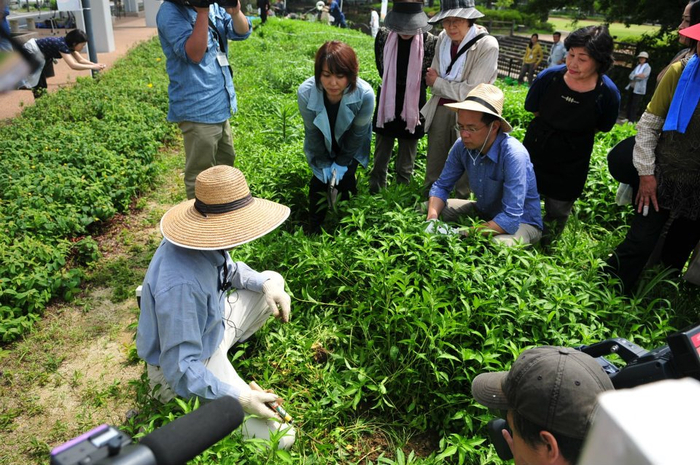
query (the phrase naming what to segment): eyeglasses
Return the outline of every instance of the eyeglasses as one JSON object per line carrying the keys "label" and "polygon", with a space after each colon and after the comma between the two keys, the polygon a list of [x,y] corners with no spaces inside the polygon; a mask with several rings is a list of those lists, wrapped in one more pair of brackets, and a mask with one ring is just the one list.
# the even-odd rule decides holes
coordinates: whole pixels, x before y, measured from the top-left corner
{"label": "eyeglasses", "polygon": [[442,24],[443,28],[448,28],[457,27],[467,22],[467,20],[463,18],[447,18],[442,21]]}
{"label": "eyeglasses", "polygon": [[454,126],[454,128],[458,133],[465,132],[469,132],[467,133],[473,134],[481,130],[482,129],[488,125],[486,124],[482,125],[481,127],[467,126],[462,126],[458,124]]}

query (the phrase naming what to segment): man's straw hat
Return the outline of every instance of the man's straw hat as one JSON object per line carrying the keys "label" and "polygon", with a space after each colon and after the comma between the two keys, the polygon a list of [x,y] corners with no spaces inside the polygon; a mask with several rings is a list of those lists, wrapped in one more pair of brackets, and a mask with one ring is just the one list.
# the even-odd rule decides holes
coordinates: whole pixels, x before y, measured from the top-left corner
{"label": "man's straw hat", "polygon": [[501,127],[503,132],[510,132],[512,129],[511,125],[502,117],[502,113],[504,101],[504,94],[498,87],[488,84],[483,83],[476,86],[468,95],[464,101],[456,103],[446,104],[444,105],[454,111],[467,110],[491,114],[498,117],[502,122]]}
{"label": "man's straw hat", "polygon": [[275,229],[290,215],[290,209],[284,205],[251,196],[246,180],[241,171],[230,166],[218,165],[201,172],[196,178],[195,189],[195,198],[179,204],[169,210],[161,219],[161,230],[164,237],[173,244],[185,248],[199,250],[227,250],[263,236]]}

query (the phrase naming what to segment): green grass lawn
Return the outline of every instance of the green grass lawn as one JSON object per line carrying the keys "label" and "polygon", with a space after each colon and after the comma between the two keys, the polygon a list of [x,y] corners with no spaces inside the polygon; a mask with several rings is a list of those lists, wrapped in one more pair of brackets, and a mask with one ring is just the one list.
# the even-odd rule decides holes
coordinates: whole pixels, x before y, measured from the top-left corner
{"label": "green grass lawn", "polygon": [[[658,30],[658,26],[642,25],[631,25],[628,27],[621,23],[612,23],[610,26],[610,33],[619,40],[624,40],[630,37],[638,37],[644,34],[653,34]],[[554,24],[556,30],[569,32],[582,27],[601,24],[601,21],[589,20],[580,20],[574,25],[570,18],[554,17],[550,17],[547,22]]]}

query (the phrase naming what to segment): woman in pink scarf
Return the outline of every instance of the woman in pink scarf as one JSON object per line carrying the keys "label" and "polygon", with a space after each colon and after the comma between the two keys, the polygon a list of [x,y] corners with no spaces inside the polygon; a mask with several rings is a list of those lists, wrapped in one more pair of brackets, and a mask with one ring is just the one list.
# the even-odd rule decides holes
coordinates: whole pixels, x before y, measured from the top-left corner
{"label": "woman in pink scarf", "polygon": [[377,93],[377,103],[372,126],[376,134],[374,164],[370,178],[370,192],[375,193],[387,186],[387,172],[394,145],[394,141],[398,138],[398,157],[396,161],[396,183],[408,184],[412,175],[417,149],[418,140],[424,136],[424,121],[419,111],[426,101],[426,89],[425,74],[433,58],[436,38],[428,32],[432,27],[422,9],[422,3],[412,2],[395,2],[375,40],[375,56],[377,68],[382,80],[382,85]]}

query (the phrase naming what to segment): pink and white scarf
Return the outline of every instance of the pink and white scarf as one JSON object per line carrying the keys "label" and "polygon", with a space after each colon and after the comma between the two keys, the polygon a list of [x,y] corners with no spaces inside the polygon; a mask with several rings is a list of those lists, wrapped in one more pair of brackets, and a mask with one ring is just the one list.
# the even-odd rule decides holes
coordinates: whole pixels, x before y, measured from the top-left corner
{"label": "pink and white scarf", "polygon": [[[401,117],[406,123],[406,128],[412,135],[415,131],[416,126],[420,125],[419,116],[419,108],[420,88],[422,77],[422,66],[424,54],[423,35],[419,34],[413,37],[410,47],[403,106]],[[384,72],[382,78],[382,89],[379,101],[376,127],[383,128],[385,123],[393,121],[395,117],[396,81],[398,46],[398,33],[391,31],[388,35],[383,54],[384,64]]]}

